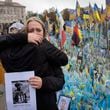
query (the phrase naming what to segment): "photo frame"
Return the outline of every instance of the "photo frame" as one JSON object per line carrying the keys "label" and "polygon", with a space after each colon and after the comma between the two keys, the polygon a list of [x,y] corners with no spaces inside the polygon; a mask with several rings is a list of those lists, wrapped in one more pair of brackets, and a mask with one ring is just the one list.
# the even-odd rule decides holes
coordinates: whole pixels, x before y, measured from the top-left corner
{"label": "photo frame", "polygon": [[60,96],[58,102],[58,110],[69,110],[70,104],[72,98],[67,96],[61,95]]}
{"label": "photo frame", "polygon": [[61,94],[62,90],[60,90],[56,92],[57,101],[57,103]]}
{"label": "photo frame", "polygon": [[37,110],[36,105],[36,94],[35,89],[30,86],[28,82],[29,78],[34,76],[34,71],[25,71],[23,72],[19,72],[5,73],[5,86],[6,102],[7,110],[19,110],[17,109],[22,110],[20,109],[25,110]]}

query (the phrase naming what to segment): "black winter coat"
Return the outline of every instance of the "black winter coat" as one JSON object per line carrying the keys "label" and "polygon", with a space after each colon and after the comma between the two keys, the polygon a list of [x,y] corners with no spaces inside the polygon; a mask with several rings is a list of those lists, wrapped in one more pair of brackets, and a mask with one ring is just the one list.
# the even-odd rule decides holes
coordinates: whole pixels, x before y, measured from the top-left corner
{"label": "black winter coat", "polygon": [[[60,50],[55,47],[45,39],[43,40],[42,44],[38,45],[32,44],[34,43],[27,44],[26,41],[26,35],[22,35],[22,33],[19,38],[19,34],[16,38],[16,36],[8,36],[8,41],[5,35],[4,38],[5,39],[0,40],[0,47],[2,43],[2,48],[0,48],[1,52],[0,53],[0,58],[3,65],[6,71],[9,72],[28,71],[34,70],[36,76],[40,76],[42,78],[43,82],[42,88],[38,90],[36,89],[37,102],[37,106],[38,110],[59,110],[57,109],[56,98],[56,91],[60,90],[63,86],[65,81],[64,80],[64,75],[62,71],[61,66],[63,66],[67,64],[68,63],[68,59],[66,54]],[[6,49],[7,47],[8,46],[8,49]],[[19,46],[17,44],[18,42]],[[10,45],[11,48],[9,48]],[[22,38],[22,42],[21,40]],[[5,47],[4,45],[5,43]],[[7,43],[7,46],[6,45]]]}

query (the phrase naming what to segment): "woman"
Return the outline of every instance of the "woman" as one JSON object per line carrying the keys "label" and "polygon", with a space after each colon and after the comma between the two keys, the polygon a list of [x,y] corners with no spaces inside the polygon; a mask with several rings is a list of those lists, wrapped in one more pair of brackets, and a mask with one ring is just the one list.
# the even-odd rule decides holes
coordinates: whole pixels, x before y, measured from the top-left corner
{"label": "woman", "polygon": [[[10,44],[15,46],[14,47],[8,48],[1,52],[0,56],[2,63],[4,67],[7,72],[24,71],[29,71],[34,70],[35,72],[35,77],[31,77],[29,80],[29,85],[30,83],[32,87],[36,89],[37,103],[37,110],[58,110],[56,102],[56,91],[61,90],[64,84],[64,75],[62,71],[61,66],[63,66],[67,64],[68,63],[68,59],[66,54],[57,48],[45,39],[46,35],[46,33],[44,25],[41,20],[40,20],[33,17],[27,21],[26,29],[26,33],[27,31],[28,35],[35,36],[41,40],[36,40],[38,45],[32,43],[26,44],[28,43],[22,43],[18,45],[17,44]],[[25,34],[21,36],[26,36]]]}

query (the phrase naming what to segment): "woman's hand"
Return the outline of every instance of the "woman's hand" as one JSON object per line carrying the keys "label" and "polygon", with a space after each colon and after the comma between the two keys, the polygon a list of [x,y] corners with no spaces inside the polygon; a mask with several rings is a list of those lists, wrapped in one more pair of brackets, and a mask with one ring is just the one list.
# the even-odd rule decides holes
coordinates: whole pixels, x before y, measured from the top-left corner
{"label": "woman's hand", "polygon": [[36,76],[35,77],[31,77],[29,80],[29,84],[34,88],[39,89],[42,87],[42,79],[40,77]]}
{"label": "woman's hand", "polygon": [[43,38],[43,36],[39,34],[32,33],[28,33],[28,42],[37,44],[38,45],[42,42]]}

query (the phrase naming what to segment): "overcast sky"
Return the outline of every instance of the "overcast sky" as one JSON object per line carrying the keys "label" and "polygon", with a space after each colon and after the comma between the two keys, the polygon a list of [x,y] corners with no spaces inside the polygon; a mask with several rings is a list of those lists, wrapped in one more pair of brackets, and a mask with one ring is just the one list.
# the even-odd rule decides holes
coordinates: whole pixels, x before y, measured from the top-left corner
{"label": "overcast sky", "polygon": [[[26,6],[26,10],[29,11],[29,10],[34,12],[38,12],[38,13],[42,12],[46,9],[48,9],[52,7],[54,7],[61,11],[62,9],[67,8],[75,8],[76,0],[13,0],[13,2],[17,2],[22,4],[22,5]],[[87,6],[88,6],[89,2],[90,2],[93,7],[94,2],[95,3],[97,3],[97,4],[100,8],[102,4],[105,9],[105,0],[78,0],[80,4],[82,7]]]}

